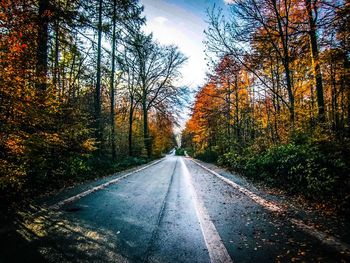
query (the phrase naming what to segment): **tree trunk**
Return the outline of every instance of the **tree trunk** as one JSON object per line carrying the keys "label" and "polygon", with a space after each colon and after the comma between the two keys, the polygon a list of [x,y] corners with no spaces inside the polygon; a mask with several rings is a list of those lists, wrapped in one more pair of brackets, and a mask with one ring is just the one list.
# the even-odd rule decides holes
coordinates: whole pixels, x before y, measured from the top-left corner
{"label": "tree trunk", "polygon": [[319,122],[324,123],[325,121],[325,110],[324,97],[323,90],[322,75],[319,62],[319,55],[317,39],[316,32],[316,25],[312,10],[316,7],[312,6],[311,0],[305,0],[309,23],[309,33],[308,31],[310,41],[310,45],[312,64],[314,75],[316,86],[316,90],[318,109],[318,118]]}
{"label": "tree trunk", "polygon": [[101,51],[102,29],[102,0],[99,0],[99,5],[98,26],[98,36],[97,57],[97,68],[96,79],[95,100],[95,112],[96,138],[102,145],[102,137],[101,116]]}
{"label": "tree trunk", "polygon": [[68,100],[73,99],[74,101],[75,97],[75,89],[73,81],[73,76],[74,70],[76,63],[76,52],[74,52],[73,55],[72,62],[70,68],[69,76],[68,81],[69,86],[68,87]]}
{"label": "tree trunk", "polygon": [[330,61],[330,63],[329,68],[330,66],[330,72],[331,92],[331,112],[330,117],[331,115],[332,129],[338,136],[340,131],[339,126],[338,105],[338,94],[336,80],[335,78],[336,74],[336,65],[332,55]]}
{"label": "tree trunk", "polygon": [[47,83],[48,61],[48,34],[49,36],[48,29],[49,19],[48,15],[49,7],[49,0],[39,0],[38,25],[37,54],[37,59],[36,72],[38,80],[37,84],[37,88],[41,91],[45,91],[47,88]]}
{"label": "tree trunk", "polygon": [[151,157],[152,150],[151,139],[149,135],[148,118],[148,111],[145,99],[144,100],[142,105],[143,111],[143,116],[144,128],[144,145],[147,152],[147,156],[150,157]]}
{"label": "tree trunk", "polygon": [[237,141],[238,141],[240,145],[241,142],[241,132],[240,128],[239,111],[239,103],[238,80],[238,76],[236,73],[235,78],[235,113],[236,131]]}
{"label": "tree trunk", "polygon": [[231,84],[229,80],[227,83],[228,87],[228,93],[226,95],[227,107],[227,130],[229,141],[231,140],[231,86],[230,88]]}
{"label": "tree trunk", "polygon": [[54,64],[53,81],[53,85],[56,90],[56,92],[59,92],[59,18],[57,15],[55,22],[55,55]]}
{"label": "tree trunk", "polygon": [[129,156],[133,156],[132,138],[133,136],[133,119],[134,111],[133,98],[131,98],[130,104],[129,119],[128,136],[128,146]]}
{"label": "tree trunk", "polygon": [[343,85],[345,85],[344,89],[347,95],[347,119],[348,133],[349,138],[350,136],[350,82],[349,71],[350,67],[349,58],[348,60],[347,54],[348,53],[344,52],[344,67],[343,82],[342,80]]}
{"label": "tree trunk", "polygon": [[[291,77],[289,49],[289,41],[288,26],[289,18],[287,15],[285,25],[282,21],[282,18],[279,7],[277,5],[277,1],[273,0],[272,3],[274,8],[278,26],[279,36],[282,43],[283,49],[283,54],[280,55],[285,72],[286,82],[287,86],[287,90],[289,102],[290,121],[292,133],[294,131],[295,115],[295,104],[294,100],[293,87]],[[281,52],[275,47],[280,54]],[[287,1],[284,2],[287,4]],[[287,9],[287,6],[284,7]]]}
{"label": "tree trunk", "polygon": [[116,153],[115,132],[115,58],[116,38],[116,4],[117,4],[116,0],[114,0],[113,3],[113,23],[112,44],[112,59],[110,87],[111,99],[111,109],[110,122],[112,130],[111,133],[111,141],[112,159],[115,160],[116,158]]}
{"label": "tree trunk", "polygon": [[283,64],[284,66],[286,79],[288,96],[289,102],[289,104],[290,120],[292,132],[294,130],[295,116],[295,104],[294,95],[292,90],[291,71],[290,73],[289,62],[289,57],[287,57],[284,62]]}

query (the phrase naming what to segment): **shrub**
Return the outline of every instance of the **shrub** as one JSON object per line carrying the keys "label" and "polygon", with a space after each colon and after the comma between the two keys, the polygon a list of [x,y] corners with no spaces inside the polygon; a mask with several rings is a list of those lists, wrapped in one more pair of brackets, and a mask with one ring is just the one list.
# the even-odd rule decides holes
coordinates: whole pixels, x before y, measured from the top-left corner
{"label": "shrub", "polygon": [[230,161],[231,166],[239,168],[246,176],[268,182],[281,187],[292,193],[302,193],[307,196],[312,197],[327,197],[336,194],[340,190],[349,192],[349,162],[346,158],[348,153],[344,152],[347,148],[329,142],[325,143],[316,142],[297,145],[293,144],[282,145],[273,147],[260,154],[244,156],[245,160],[240,162],[240,157],[235,156],[231,157],[237,159],[234,161]]}
{"label": "shrub", "polygon": [[218,164],[229,168],[233,170],[241,172],[244,166],[245,160],[244,156],[235,152],[229,152],[219,156],[218,160]]}
{"label": "shrub", "polygon": [[211,162],[213,163],[217,161],[218,159],[218,153],[216,151],[210,150],[206,150],[204,151],[203,151],[196,153],[194,157],[203,161],[207,162]]}
{"label": "shrub", "polygon": [[180,156],[184,156],[185,154],[185,149],[181,148],[177,148],[175,152],[175,155]]}

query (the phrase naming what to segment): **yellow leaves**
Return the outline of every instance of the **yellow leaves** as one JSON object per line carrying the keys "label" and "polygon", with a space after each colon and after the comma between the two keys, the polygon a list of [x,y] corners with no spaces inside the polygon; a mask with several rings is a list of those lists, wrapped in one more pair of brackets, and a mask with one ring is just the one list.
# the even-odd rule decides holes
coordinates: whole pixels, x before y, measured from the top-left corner
{"label": "yellow leaves", "polygon": [[32,144],[37,145],[44,145],[54,147],[61,147],[65,145],[65,141],[64,138],[62,138],[60,134],[56,133],[42,132],[40,132],[32,136],[31,140],[30,140]]}
{"label": "yellow leaves", "polygon": [[173,137],[173,123],[171,119],[169,117],[165,116],[157,115],[153,115],[155,116],[151,116],[149,124],[150,133],[151,133],[153,141],[152,140],[153,146],[153,153],[158,156],[167,151],[173,146],[172,135]]}
{"label": "yellow leaves", "polygon": [[81,147],[87,151],[94,151],[98,148],[96,146],[96,142],[95,138],[89,138],[87,139],[83,142],[81,146],[83,146]]}
{"label": "yellow leaves", "polygon": [[60,144],[64,143],[63,141],[57,133],[50,134],[48,133],[44,133],[45,137],[46,137],[48,142],[52,144]]}

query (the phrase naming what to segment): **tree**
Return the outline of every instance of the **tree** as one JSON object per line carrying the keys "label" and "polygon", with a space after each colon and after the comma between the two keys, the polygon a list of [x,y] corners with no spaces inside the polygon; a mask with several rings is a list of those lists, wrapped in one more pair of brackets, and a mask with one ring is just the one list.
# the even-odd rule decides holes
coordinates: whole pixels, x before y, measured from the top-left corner
{"label": "tree", "polygon": [[[111,109],[110,120],[111,130],[111,141],[112,159],[116,159],[116,144],[115,140],[116,136],[115,127],[115,85],[116,52],[118,47],[116,42],[117,40],[117,30],[119,26],[119,34],[121,45],[123,44],[124,40],[123,38],[129,38],[129,35],[135,30],[139,30],[140,26],[145,21],[140,16],[142,8],[138,7],[136,2],[128,0],[121,1],[118,6],[117,0],[113,0],[111,18],[112,16],[112,36],[111,40],[112,44],[111,65],[110,91],[111,103],[110,107]],[[129,153],[131,153],[131,140],[132,132],[131,130],[129,141]],[[119,66],[121,70],[123,68],[122,61]],[[129,128],[132,130],[132,123]],[[125,28],[123,31],[123,26]]]}
{"label": "tree", "polygon": [[49,0],[39,0],[39,6],[37,24],[38,35],[37,40],[37,67],[38,87],[41,91],[45,91],[47,88],[48,60],[48,48],[49,32],[48,28],[49,24],[50,8],[50,4]]}
{"label": "tree", "polygon": [[310,47],[313,71],[314,71],[314,76],[316,85],[318,109],[318,118],[321,123],[325,122],[325,111],[324,98],[323,91],[322,76],[319,57],[319,51],[316,32],[317,30],[316,19],[318,15],[317,6],[317,0],[305,0],[305,5],[307,13],[309,25],[309,30],[308,32],[310,40]]}
{"label": "tree", "polygon": [[97,58],[96,75],[96,79],[95,100],[95,108],[96,136],[97,140],[102,144],[102,133],[101,112],[101,58],[102,46],[101,48],[102,42],[102,8],[103,0],[99,0],[98,3],[98,20],[97,31],[98,35],[97,52]]}
{"label": "tree", "polygon": [[180,67],[185,63],[186,59],[183,54],[178,51],[177,47],[171,46],[167,46],[163,47],[153,41],[151,36],[147,36],[138,33],[130,44],[130,49],[136,58],[134,66],[138,75],[137,79],[138,89],[135,90],[142,108],[143,118],[143,124],[144,144],[147,152],[147,156],[150,157],[152,153],[152,140],[149,131],[149,114],[150,110],[155,109],[159,110],[161,105],[168,103],[176,103],[176,99],[182,93],[182,89],[178,88],[174,83],[180,75],[179,72]]}
{"label": "tree", "polygon": [[110,84],[111,102],[111,112],[110,116],[112,132],[111,133],[111,141],[112,155],[112,159],[115,160],[116,156],[115,132],[115,64],[116,42],[116,38],[117,8],[117,0],[113,0],[112,24],[112,45],[111,76]]}
{"label": "tree", "polygon": [[[23,193],[49,186],[59,187],[67,182],[80,179],[101,169],[100,162],[92,162],[94,156],[107,156],[111,152],[114,158],[117,149],[123,152],[124,148],[123,134],[115,132],[121,125],[119,116],[115,116],[115,112],[120,110],[118,103],[123,103],[123,92],[114,97],[119,79],[114,77],[123,72],[118,61],[132,30],[139,29],[144,20],[141,16],[142,7],[135,0],[97,1],[83,1],[79,0],[67,1],[42,0],[34,1],[15,0],[0,2],[0,21],[1,25],[0,52],[0,108],[2,113],[0,119],[0,190],[2,199],[11,194],[17,195],[20,188],[24,189]],[[159,115],[155,110],[150,113],[150,126],[157,128],[160,124]],[[167,138],[162,141],[152,127],[152,136],[156,137],[157,152],[165,147]],[[154,129],[170,137],[171,125],[173,121],[171,117],[163,129]],[[139,126],[140,109],[132,103]],[[113,46],[112,50],[104,47],[102,43],[110,39]],[[110,158],[104,158],[105,165],[102,169],[111,169]],[[104,139],[109,135],[112,144],[106,144]],[[92,31],[96,32],[97,38],[91,37]],[[135,88],[139,89],[139,84],[135,84]]]}
{"label": "tree", "polygon": [[267,43],[272,48],[282,64],[285,77],[284,82],[288,97],[288,107],[290,114],[290,122],[292,129],[294,129],[295,113],[295,109],[294,86],[293,88],[291,65],[292,61],[291,44],[297,30],[296,25],[290,25],[291,17],[296,17],[299,11],[293,8],[293,1],[287,1],[271,0],[267,1],[253,0],[237,0],[231,7],[231,19],[226,21],[222,18],[221,11],[212,10],[209,14],[209,22],[210,26],[206,33],[208,50],[222,57],[227,54],[235,56],[243,66],[253,74],[266,85],[259,74],[253,69],[245,59],[250,56],[252,40]]}

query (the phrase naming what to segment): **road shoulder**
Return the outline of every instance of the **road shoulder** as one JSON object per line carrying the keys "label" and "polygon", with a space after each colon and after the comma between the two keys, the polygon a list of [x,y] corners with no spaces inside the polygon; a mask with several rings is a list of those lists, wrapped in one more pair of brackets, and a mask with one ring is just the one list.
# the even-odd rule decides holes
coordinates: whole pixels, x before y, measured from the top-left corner
{"label": "road shoulder", "polygon": [[282,192],[262,184],[258,184],[255,182],[250,181],[239,174],[231,172],[224,168],[218,166],[214,164],[208,163],[195,159],[196,162],[215,172],[233,182],[247,189],[251,192],[259,196],[268,201],[270,201],[276,204],[284,210],[284,214],[291,218],[304,222],[307,225],[312,227],[316,230],[338,239],[347,244],[350,244],[350,222],[345,217],[341,217],[336,214],[329,211],[325,211],[321,209],[317,209],[306,200],[301,197],[297,197],[289,196]]}

